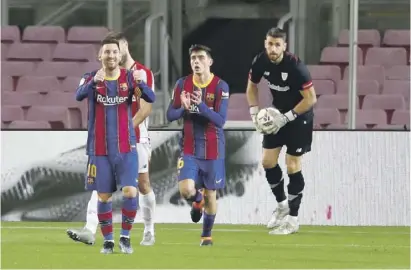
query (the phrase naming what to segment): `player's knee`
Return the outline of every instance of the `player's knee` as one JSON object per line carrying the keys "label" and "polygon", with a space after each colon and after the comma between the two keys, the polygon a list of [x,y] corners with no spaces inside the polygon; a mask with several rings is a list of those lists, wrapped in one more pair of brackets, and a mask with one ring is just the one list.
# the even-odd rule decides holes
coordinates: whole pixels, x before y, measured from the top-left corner
{"label": "player's knee", "polygon": [[139,181],[138,186],[139,190],[142,194],[146,194],[150,192],[150,184],[148,176],[148,173],[141,173],[139,176]]}
{"label": "player's knee", "polygon": [[137,196],[138,192],[137,193],[137,188],[132,186],[126,186],[122,188],[122,192],[124,197],[129,198],[133,198]]}
{"label": "player's knee", "polygon": [[287,173],[290,174],[292,174],[301,171],[301,157],[297,157],[288,155],[286,157]]}
{"label": "player's knee", "polygon": [[281,148],[276,148],[274,149],[263,149],[263,152],[262,165],[264,169],[274,168],[277,165],[278,161],[278,157],[281,150]]}
{"label": "player's knee", "polygon": [[190,198],[194,195],[196,191],[195,187],[195,183],[193,180],[189,179],[184,179],[186,180],[181,180],[179,183],[179,187],[180,195],[186,199]]}
{"label": "player's knee", "polygon": [[98,200],[102,202],[107,202],[111,201],[112,194],[108,193],[98,193]]}

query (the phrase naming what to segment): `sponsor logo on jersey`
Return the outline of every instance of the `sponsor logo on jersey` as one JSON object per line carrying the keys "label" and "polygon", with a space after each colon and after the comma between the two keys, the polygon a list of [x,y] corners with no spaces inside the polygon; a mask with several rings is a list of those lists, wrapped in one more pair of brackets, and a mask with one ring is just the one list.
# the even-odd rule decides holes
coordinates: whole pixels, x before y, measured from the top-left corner
{"label": "sponsor logo on jersey", "polygon": [[290,88],[289,86],[280,87],[282,86],[275,85],[269,82],[268,83],[269,88],[276,91],[285,92],[291,89]]}
{"label": "sponsor logo on jersey", "polygon": [[194,104],[191,104],[189,110],[190,113],[196,114],[200,114],[200,112],[198,106]]}
{"label": "sponsor logo on jersey", "polygon": [[97,94],[96,101],[97,99],[97,102],[102,104],[105,106],[111,106],[120,104],[126,102],[128,99],[128,97],[121,97],[117,96],[111,97],[104,96],[100,94]]}

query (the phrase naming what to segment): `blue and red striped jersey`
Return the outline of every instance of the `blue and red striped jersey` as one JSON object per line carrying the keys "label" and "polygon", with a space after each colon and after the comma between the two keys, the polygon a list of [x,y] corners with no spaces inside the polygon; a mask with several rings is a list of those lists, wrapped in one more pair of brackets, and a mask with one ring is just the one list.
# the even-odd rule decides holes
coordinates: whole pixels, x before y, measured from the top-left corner
{"label": "blue and red striped jersey", "polygon": [[[218,77],[213,75],[211,79],[207,84],[201,85],[194,82],[193,75],[189,75],[178,80],[175,86],[172,99],[167,112],[167,120],[173,121],[183,117],[184,121],[183,130],[183,135],[181,141],[182,152],[187,155],[192,155],[200,159],[214,160],[216,159],[225,158],[225,138],[223,129],[226,119],[229,95],[229,88],[227,83]],[[180,98],[182,90],[192,94],[195,89],[201,89],[202,95],[202,101],[198,106],[192,103],[189,110],[183,110]]]}
{"label": "blue and red striped jersey", "polygon": [[150,103],[154,102],[155,98],[154,92],[143,82],[135,83],[132,72],[125,69],[120,69],[120,74],[118,78],[107,78],[102,82],[96,84],[93,79],[96,72],[86,73],[82,78],[76,92],[76,99],[80,101],[86,98],[88,99],[88,126],[87,155],[95,155],[99,156],[130,152],[132,148],[136,146],[136,136],[132,120],[132,99],[134,94]]}

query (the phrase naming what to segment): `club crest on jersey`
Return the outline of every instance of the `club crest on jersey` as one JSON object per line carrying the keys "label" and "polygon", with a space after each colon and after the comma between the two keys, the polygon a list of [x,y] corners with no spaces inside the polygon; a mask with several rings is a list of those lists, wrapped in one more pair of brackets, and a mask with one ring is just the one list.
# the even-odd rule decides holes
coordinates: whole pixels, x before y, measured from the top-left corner
{"label": "club crest on jersey", "polygon": [[214,101],[215,97],[214,93],[207,93],[206,98],[208,101]]}
{"label": "club crest on jersey", "polygon": [[282,72],[281,75],[281,76],[284,82],[288,77],[288,73],[286,73]]}
{"label": "club crest on jersey", "polygon": [[123,91],[127,91],[128,90],[128,86],[127,83],[121,83],[120,85],[120,89]]}
{"label": "club crest on jersey", "polygon": [[97,102],[102,104],[105,106],[109,106],[118,105],[127,101],[128,97],[122,97],[116,96],[112,97],[104,96],[100,94],[97,94],[96,99]]}

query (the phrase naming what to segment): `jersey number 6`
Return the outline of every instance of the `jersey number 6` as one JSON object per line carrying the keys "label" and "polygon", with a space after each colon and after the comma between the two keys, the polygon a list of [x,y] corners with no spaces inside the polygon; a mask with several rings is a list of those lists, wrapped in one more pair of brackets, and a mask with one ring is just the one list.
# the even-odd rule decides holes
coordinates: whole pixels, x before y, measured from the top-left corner
{"label": "jersey number 6", "polygon": [[178,170],[182,168],[183,168],[184,164],[184,161],[182,157],[181,156],[178,160],[177,167]]}

